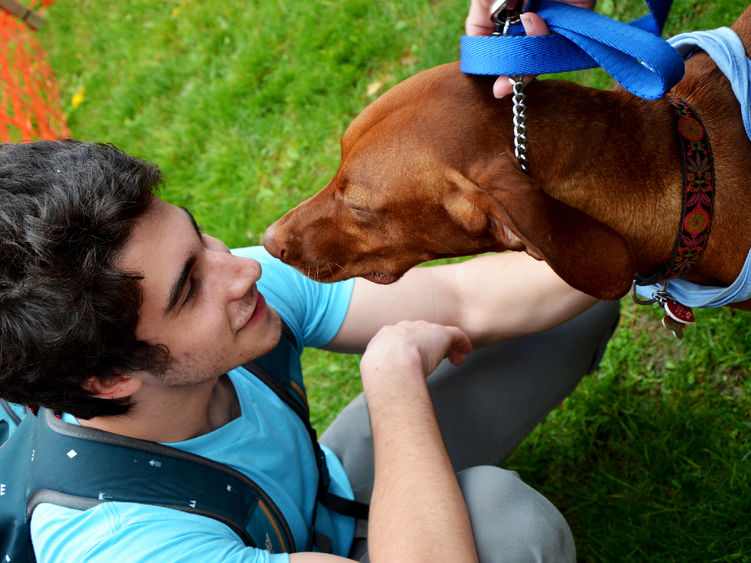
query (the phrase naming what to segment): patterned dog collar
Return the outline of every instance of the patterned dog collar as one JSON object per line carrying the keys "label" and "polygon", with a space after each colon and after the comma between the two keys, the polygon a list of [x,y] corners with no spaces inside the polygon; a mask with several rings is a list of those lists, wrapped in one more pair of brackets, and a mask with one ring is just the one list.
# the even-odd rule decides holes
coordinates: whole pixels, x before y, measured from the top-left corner
{"label": "patterned dog collar", "polygon": [[713,159],[708,136],[704,127],[693,108],[683,100],[668,95],[668,99],[673,109],[680,147],[683,185],[681,219],[671,258],[668,263],[648,276],[635,275],[635,283],[641,286],[680,276],[689,271],[698,261],[707,245],[711,224],[714,203],[715,183]]}

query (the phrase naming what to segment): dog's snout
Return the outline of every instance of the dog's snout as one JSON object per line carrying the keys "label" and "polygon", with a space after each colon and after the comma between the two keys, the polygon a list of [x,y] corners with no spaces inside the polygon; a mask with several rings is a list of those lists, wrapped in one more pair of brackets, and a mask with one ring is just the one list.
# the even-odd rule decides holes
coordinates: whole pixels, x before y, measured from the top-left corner
{"label": "dog's snout", "polygon": [[265,232],[263,240],[263,244],[267,251],[273,256],[279,259],[283,259],[285,252],[283,246],[278,243],[276,235],[276,223],[269,226]]}

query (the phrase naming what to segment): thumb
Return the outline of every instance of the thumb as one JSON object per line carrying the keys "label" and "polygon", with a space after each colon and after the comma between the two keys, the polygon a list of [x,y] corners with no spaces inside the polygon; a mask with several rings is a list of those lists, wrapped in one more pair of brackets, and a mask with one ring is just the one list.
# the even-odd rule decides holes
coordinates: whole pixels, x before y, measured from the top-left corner
{"label": "thumb", "polygon": [[528,36],[535,36],[546,35],[551,33],[546,23],[538,14],[531,12],[525,12],[520,15],[520,19],[525,32]]}
{"label": "thumb", "polygon": [[[531,12],[526,12],[521,14],[520,19],[525,32],[529,36],[534,36],[547,35],[551,33],[546,23],[538,14]],[[512,86],[507,76],[500,76],[496,81],[493,87],[493,93],[496,98],[500,98],[512,92]],[[529,75],[523,79],[526,85],[533,80],[535,76]]]}

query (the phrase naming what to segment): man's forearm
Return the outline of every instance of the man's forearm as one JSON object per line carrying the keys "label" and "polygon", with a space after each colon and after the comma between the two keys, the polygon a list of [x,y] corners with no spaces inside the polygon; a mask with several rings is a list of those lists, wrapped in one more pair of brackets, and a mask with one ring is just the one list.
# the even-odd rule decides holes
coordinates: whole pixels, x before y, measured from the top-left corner
{"label": "man's forearm", "polygon": [[462,328],[469,334],[475,347],[485,345],[551,328],[571,318],[594,304],[597,300],[570,287],[551,270],[548,265],[520,252],[507,252],[470,259],[464,262],[442,266],[412,268],[397,282],[391,285],[379,285],[357,278],[347,315],[339,333],[327,348],[347,352],[361,351],[379,327],[404,319],[421,319]]}
{"label": "man's forearm", "polygon": [[545,262],[535,260],[521,252],[507,252],[499,255],[489,255],[446,267],[446,273],[436,272],[454,286],[443,291],[455,294],[455,301],[440,313],[448,319],[437,321],[462,327],[469,335],[476,347],[549,329],[570,319],[595,304],[598,300],[567,285]]}
{"label": "man's forearm", "polygon": [[370,514],[368,540],[370,557],[373,562],[450,561],[454,562],[477,561],[469,515],[441,436],[426,385],[420,373],[401,379],[399,386],[378,381],[364,382],[373,432],[375,455],[375,480]]}

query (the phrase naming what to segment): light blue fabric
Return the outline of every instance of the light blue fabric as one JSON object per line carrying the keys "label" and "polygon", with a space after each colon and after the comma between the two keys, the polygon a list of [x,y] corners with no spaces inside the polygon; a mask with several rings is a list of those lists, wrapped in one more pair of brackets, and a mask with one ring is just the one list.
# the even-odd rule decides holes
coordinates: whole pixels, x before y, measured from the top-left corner
{"label": "light blue fabric", "polygon": [[[263,550],[246,547],[229,528],[211,519],[174,510],[131,503],[110,502],[82,511],[42,503],[34,512],[31,525],[32,537],[37,557],[40,561],[244,561],[277,563],[289,561],[286,554],[270,554]],[[242,367],[228,372],[240,401],[242,416],[208,434],[168,445],[222,462],[247,475],[259,484],[281,509],[291,528],[297,545],[304,549],[309,543],[309,531],[318,485],[316,461],[307,431],[297,415],[264,384]],[[299,343],[308,346],[322,346],[334,337],[344,319],[352,292],[353,280],[332,284],[318,284],[271,257],[260,247],[235,250],[238,255],[258,259],[264,271],[257,285],[269,304],[279,312],[293,331]],[[332,538],[335,554],[347,556],[354,533],[354,519],[333,513],[319,504],[315,529]],[[353,498],[352,490],[342,465],[333,453],[324,447],[332,483],[329,490],[338,495]]]}
{"label": "light blue fabric", "polygon": [[505,75],[545,74],[601,66],[622,86],[633,94],[646,99],[659,99],[680,80],[684,71],[683,61],[676,51],[659,36],[670,6],[670,1],[648,1],[652,15],[627,24],[588,10],[547,0],[536,0],[529,9],[539,14],[555,34],[530,37],[519,32],[520,24],[508,36],[476,37],[462,36],[461,41],[461,71],[471,74]]}
{"label": "light blue fabric", "polygon": [[710,31],[702,31],[680,34],[668,40],[669,44],[675,48],[683,58],[687,58],[697,47],[706,52],[731,83],[732,88],[740,104],[742,117],[747,136],[751,139],[751,97],[749,91],[751,79],[751,61],[747,58],[743,44],[735,32],[726,26]]}
{"label": "light blue fabric", "polygon": [[[751,62],[746,55],[742,42],[732,30],[726,27],[710,31],[702,31],[680,34],[668,41],[686,58],[698,47],[709,54],[722,72],[726,75],[739,102],[743,121],[747,135],[751,140],[751,95],[749,87],[751,83]],[[679,278],[669,280],[666,289],[675,300],[686,306],[702,308],[720,307],[732,303],[745,301],[751,298],[751,249],[750,249],[741,272],[734,282],[728,287],[702,286]],[[636,286],[637,293],[645,297],[651,298],[655,291],[663,290],[663,282],[644,286]]]}

